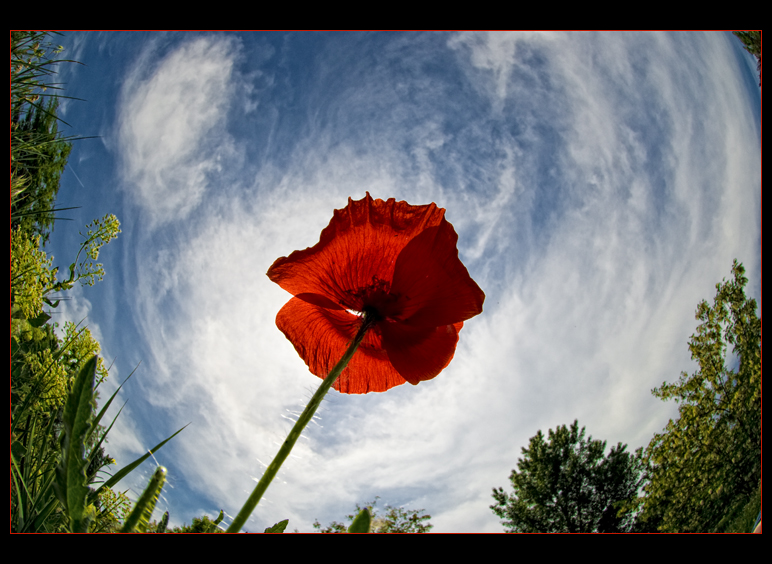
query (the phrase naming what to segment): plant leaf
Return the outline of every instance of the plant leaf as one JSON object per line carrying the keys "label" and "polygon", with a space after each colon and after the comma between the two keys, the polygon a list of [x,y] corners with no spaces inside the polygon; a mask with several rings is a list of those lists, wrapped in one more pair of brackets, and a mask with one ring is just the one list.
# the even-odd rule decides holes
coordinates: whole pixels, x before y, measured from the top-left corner
{"label": "plant leaf", "polygon": [[349,527],[348,529],[348,533],[368,533],[370,528],[371,518],[370,514],[367,508],[363,508],[360,512]]}
{"label": "plant leaf", "polygon": [[93,507],[87,507],[86,500],[89,490],[86,481],[85,441],[91,427],[94,402],[93,393],[97,364],[97,357],[93,356],[84,364],[74,382],[65,404],[63,419],[62,451],[61,458],[56,470],[55,492],[69,519],[71,532],[87,532],[89,524],[94,515]]}
{"label": "plant leaf", "polygon": [[288,524],[288,519],[285,519],[264,530],[264,533],[270,533],[268,534],[277,533],[283,533],[286,528]]}
{"label": "plant leaf", "polygon": [[209,524],[208,529],[204,532],[208,533],[212,533],[216,531],[217,527],[218,524],[222,521],[224,517],[224,513],[223,510],[221,510],[217,519]]}
{"label": "plant leaf", "polygon": [[109,479],[97,490],[97,495],[103,488],[109,488],[118,483],[123,478],[143,462],[152,454],[156,452],[166,444],[170,440],[187,427],[186,425],[169,437],[151,449],[144,455],[120,470]]}

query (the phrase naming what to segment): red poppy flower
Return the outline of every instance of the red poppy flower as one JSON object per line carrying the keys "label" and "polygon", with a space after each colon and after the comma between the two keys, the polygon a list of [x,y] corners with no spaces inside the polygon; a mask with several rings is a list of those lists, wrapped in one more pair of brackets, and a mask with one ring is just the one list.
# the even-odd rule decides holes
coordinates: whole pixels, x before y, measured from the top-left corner
{"label": "red poppy flower", "polygon": [[341,393],[382,392],[407,381],[413,384],[433,378],[447,366],[453,357],[463,322],[480,313],[485,296],[459,259],[456,245],[458,237],[451,224],[444,219],[445,210],[434,205],[411,206],[405,202],[374,200],[368,193],[363,200],[349,202],[346,208],[337,210],[315,246],[276,260],[267,273],[269,278],[294,296],[278,313],[276,323],[315,375],[324,378],[339,360],[361,325],[363,312],[377,319],[334,386]]}

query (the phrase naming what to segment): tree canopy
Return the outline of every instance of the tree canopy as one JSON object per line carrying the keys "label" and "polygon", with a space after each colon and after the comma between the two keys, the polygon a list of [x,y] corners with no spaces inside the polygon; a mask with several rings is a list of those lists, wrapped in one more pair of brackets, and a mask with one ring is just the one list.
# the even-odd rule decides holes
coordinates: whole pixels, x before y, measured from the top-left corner
{"label": "tree canopy", "polygon": [[679,418],[670,421],[662,433],[655,435],[646,450],[646,458],[651,466],[650,482],[647,486],[642,517],[663,532],[715,532],[746,504],[761,484],[761,321],[756,315],[757,303],[745,295],[746,280],[744,267],[735,260],[732,267],[733,279],[716,285],[717,292],[712,307],[704,300],[697,306],[696,319],[701,322],[689,343],[692,358],[698,363],[699,369],[690,376],[684,371],[677,383],[665,384],[651,392],[664,401],[674,399],[679,405]]}
{"label": "tree canopy", "polygon": [[501,518],[506,529],[514,533],[555,532],[587,533],[594,532],[623,532],[631,530],[633,517],[627,509],[631,507],[642,482],[642,453],[640,449],[634,454],[626,452],[626,445],[620,443],[605,456],[606,442],[585,437],[585,428],[579,429],[577,420],[569,428],[564,425],[549,431],[547,441],[540,430],[522,450],[523,458],[518,460],[517,469],[512,471],[510,478],[514,492],[508,495],[502,488],[493,488],[494,505],[490,506],[494,513]]}

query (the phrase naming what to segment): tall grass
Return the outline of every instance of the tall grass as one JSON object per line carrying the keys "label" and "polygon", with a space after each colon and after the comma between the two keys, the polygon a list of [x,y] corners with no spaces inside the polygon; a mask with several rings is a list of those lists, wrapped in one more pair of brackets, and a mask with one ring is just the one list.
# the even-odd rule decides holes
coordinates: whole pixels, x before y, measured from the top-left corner
{"label": "tall grass", "polygon": [[[128,499],[110,489],[180,431],[113,475],[105,469],[113,463],[102,448],[113,423],[105,429],[100,423],[118,391],[96,412],[97,387],[103,376],[100,359],[92,353],[100,349],[85,328],[61,341],[56,335],[42,304],[58,305],[45,297],[52,291],[69,290],[76,280],[89,285],[102,277],[101,265],[94,263],[100,247],[120,232],[117,220],[112,214],[87,226],[88,232],[66,280],[56,283],[56,271],[39,246],[40,237],[53,222],[53,204],[73,138],[59,134],[57,110],[62,86],[55,81],[57,64],[71,61],[57,58],[63,48],[52,43],[53,32],[13,31],[11,38],[11,176],[12,240],[32,241],[34,249],[22,244],[12,246],[11,423],[11,532],[81,532],[113,530],[144,531],[163,482],[161,469],[124,523],[118,523],[114,515],[124,513]],[[77,261],[84,249],[92,260]],[[81,347],[73,357],[71,349]]]}

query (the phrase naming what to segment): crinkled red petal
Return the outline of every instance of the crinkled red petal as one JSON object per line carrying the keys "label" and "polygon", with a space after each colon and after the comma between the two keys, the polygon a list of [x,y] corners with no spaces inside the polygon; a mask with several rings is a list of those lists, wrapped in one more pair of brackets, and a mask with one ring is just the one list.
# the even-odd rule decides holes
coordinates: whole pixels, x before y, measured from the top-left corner
{"label": "crinkled red petal", "polygon": [[374,200],[368,193],[364,199],[357,201],[349,200],[347,207],[341,210],[336,210],[330,224],[322,232],[319,242],[313,247],[293,252],[290,256],[277,259],[268,271],[268,277],[293,295],[304,294],[318,294],[350,309],[361,311],[362,303],[355,293],[379,280],[387,282],[391,281],[397,259],[404,248],[413,238],[427,228],[439,225],[443,220],[445,210],[434,205],[412,206],[403,201],[397,202],[393,198],[386,201]]}
{"label": "crinkled red petal", "polygon": [[[362,319],[343,310],[328,309],[298,298],[292,298],[277,314],[276,322],[278,327],[293,345],[312,373],[321,378],[325,378],[343,355],[361,323]],[[405,383],[405,379],[400,375],[392,364],[382,344],[380,333],[376,327],[370,330],[352,359],[333,386],[342,393],[357,394],[372,392],[381,392]]]}
{"label": "crinkled red petal", "polygon": [[405,380],[415,385],[422,381],[430,380],[439,374],[452,360],[458,340],[458,333],[462,326],[462,321],[456,324],[430,328],[416,328],[400,323],[392,323],[384,322],[379,325],[382,335],[383,345],[393,366]]}
{"label": "crinkled red petal", "polygon": [[468,271],[459,259],[456,245],[458,237],[451,224],[443,219],[439,226],[428,228],[416,236],[404,247],[397,260],[390,291],[398,297],[394,310],[400,320],[414,327],[430,328],[448,325],[467,320],[481,312],[485,295],[469,275]]}

